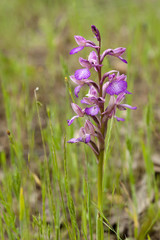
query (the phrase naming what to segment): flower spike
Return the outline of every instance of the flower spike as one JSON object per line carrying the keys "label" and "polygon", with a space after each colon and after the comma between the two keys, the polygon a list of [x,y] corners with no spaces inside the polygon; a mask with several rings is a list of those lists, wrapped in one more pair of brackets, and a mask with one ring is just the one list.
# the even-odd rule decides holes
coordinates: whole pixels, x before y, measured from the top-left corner
{"label": "flower spike", "polygon": [[[78,105],[72,103],[72,107],[76,115],[71,118],[68,122],[68,125],[71,125],[76,118],[82,117],[85,115],[91,118],[97,125],[99,129],[98,132],[101,133],[101,123],[105,123],[104,132],[106,134],[106,122],[112,117],[116,118],[118,122],[119,121],[124,121],[124,119],[120,118],[115,115],[118,108],[120,111],[128,109],[134,110],[137,108],[126,104],[121,104],[122,100],[124,99],[126,94],[131,94],[127,89],[127,78],[125,74],[121,74],[116,70],[112,70],[104,74],[99,80],[99,84],[92,80],[87,79],[91,76],[91,69],[93,68],[98,74],[98,76],[101,76],[101,68],[103,67],[103,63],[104,57],[108,55],[119,58],[123,62],[127,63],[127,61],[121,57],[125,52],[127,48],[120,47],[113,49],[106,49],[100,56],[101,42],[101,38],[100,33],[96,26],[92,25],[91,27],[92,31],[96,38],[99,43],[99,47],[93,42],[84,38],[84,37],[77,35],[74,36],[75,40],[79,47],[73,48],[70,52],[70,54],[74,54],[84,49],[84,47],[90,47],[95,49],[97,51],[91,51],[89,54],[88,59],[85,59],[79,56],[79,62],[83,68],[75,71],[74,75],[70,76],[70,79],[77,85],[74,90],[75,95],[77,98],[81,88],[85,85],[89,85],[89,91],[87,95],[81,99],[81,103],[88,106],[82,110]],[[88,126],[92,124],[88,119],[85,124],[85,128],[81,128],[81,132],[88,131]],[[110,100],[107,108],[104,111],[105,100],[106,96],[110,96]],[[81,137],[75,140],[70,140],[70,142],[86,142],[83,134],[82,140]],[[108,80],[105,82],[106,78]],[[103,136],[103,133],[100,134]]]}

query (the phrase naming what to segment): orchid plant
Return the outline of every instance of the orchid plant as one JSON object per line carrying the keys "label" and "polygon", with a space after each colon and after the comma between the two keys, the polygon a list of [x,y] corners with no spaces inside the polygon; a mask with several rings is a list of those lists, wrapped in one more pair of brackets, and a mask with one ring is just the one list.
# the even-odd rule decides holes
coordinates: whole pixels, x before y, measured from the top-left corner
{"label": "orchid plant", "polygon": [[[118,121],[125,121],[125,119],[121,118],[116,115],[117,110],[123,111],[128,108],[133,110],[137,109],[136,108],[122,102],[127,94],[132,94],[127,89],[127,77],[125,74],[121,74],[116,70],[112,70],[103,74],[102,73],[103,62],[104,58],[110,55],[111,56],[119,58],[122,62],[127,63],[127,61],[121,56],[127,49],[121,47],[114,49],[107,49],[101,55],[101,38],[99,30],[92,24],[91,28],[94,35],[98,43],[98,45],[91,41],[87,40],[81,36],[74,36],[78,46],[70,51],[71,56],[72,55],[81,51],[86,47],[90,47],[94,51],[91,51],[87,59],[80,57],[79,62],[83,68],[76,70],[74,74],[70,76],[71,81],[72,81],[77,85],[74,90],[75,95],[78,99],[78,95],[81,89],[84,85],[88,85],[89,91],[87,95],[83,97],[81,101],[86,107],[82,108],[75,103],[71,103],[72,108],[76,115],[71,118],[68,122],[69,127],[76,118],[82,117],[86,117],[88,119],[85,122],[84,127],[81,127],[79,133],[79,137],[70,139],[67,143],[75,143],[82,142],[88,145],[92,150],[95,155],[97,160],[98,170],[98,204],[97,225],[97,240],[103,240],[103,220],[101,214],[103,210],[102,197],[103,165],[104,159],[105,143],[105,139],[107,131],[107,126],[109,119],[114,118]],[[96,72],[98,76],[98,81],[94,81],[90,79],[92,67]]]}

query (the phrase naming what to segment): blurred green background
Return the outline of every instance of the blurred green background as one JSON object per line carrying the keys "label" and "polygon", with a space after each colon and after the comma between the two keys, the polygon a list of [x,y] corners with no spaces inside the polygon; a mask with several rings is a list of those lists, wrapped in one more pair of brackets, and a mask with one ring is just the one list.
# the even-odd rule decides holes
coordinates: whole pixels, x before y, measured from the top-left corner
{"label": "blurred green background", "polygon": [[[127,66],[116,59],[109,58],[104,61],[106,71],[116,69],[128,75],[128,88],[133,94],[127,97],[127,103],[138,107],[137,111],[125,113],[126,123],[113,123],[112,136],[105,166],[106,173],[105,180],[104,212],[106,217],[117,217],[117,227],[121,214],[118,209],[126,208],[131,212],[127,215],[134,226],[127,227],[127,234],[120,228],[120,236],[133,236],[137,239],[144,239],[155,224],[159,224],[159,210],[152,205],[152,193],[158,202],[159,196],[158,179],[155,180],[155,171],[159,173],[160,145],[160,93],[160,73],[159,69],[160,55],[160,1],[152,0],[99,0],[95,1],[87,0],[76,1],[68,0],[9,0],[0,0],[0,129],[0,221],[0,235],[2,239],[73,239],[64,229],[69,229],[70,217],[72,227],[74,239],[90,239],[94,239],[95,225],[95,206],[91,203],[91,211],[87,203],[90,191],[92,201],[96,202],[96,193],[94,187],[96,183],[96,161],[88,149],[81,146],[67,146],[69,185],[69,192],[64,178],[63,161],[64,163],[63,148],[64,136],[71,138],[79,128],[78,122],[68,128],[66,120],[71,118],[73,114],[70,105],[71,99],[69,91],[74,88],[68,77],[79,67],[78,56],[86,58],[89,53],[88,48],[78,54],[70,56],[68,51],[77,46],[73,35],[81,35],[87,39],[94,40],[90,26],[95,25],[101,31],[103,51],[108,48],[126,47]],[[143,185],[147,186],[147,194],[150,200],[145,209],[149,209],[145,214],[146,222],[140,219],[138,209],[139,204],[137,187],[145,175],[147,180]],[[73,196],[75,206],[77,225],[73,227],[74,217],[70,212],[73,208],[68,204]],[[128,206],[129,198],[125,195],[121,183],[125,185],[135,207],[131,210]],[[118,232],[116,228],[117,236],[106,227],[106,239],[118,239]],[[59,193],[60,189],[57,185],[57,181],[61,188],[68,217],[64,220],[65,213]],[[53,147],[55,147],[60,175],[60,181],[57,172],[57,168],[52,161],[55,157],[55,152],[52,157]],[[40,87],[37,93],[38,103],[36,104],[34,91],[36,87]],[[40,128],[36,109],[38,105],[41,123]],[[155,240],[158,233],[153,231],[153,235]],[[51,220],[54,214],[53,224],[49,224]],[[53,138],[50,132],[53,126]],[[7,129],[11,133],[8,138]],[[48,166],[44,159],[47,158]],[[65,76],[68,80],[66,83]]]}

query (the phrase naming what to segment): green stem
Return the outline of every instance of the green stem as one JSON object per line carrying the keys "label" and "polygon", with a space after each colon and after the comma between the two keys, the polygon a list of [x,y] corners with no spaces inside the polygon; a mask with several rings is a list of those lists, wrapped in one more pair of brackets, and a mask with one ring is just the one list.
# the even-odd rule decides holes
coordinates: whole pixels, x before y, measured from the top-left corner
{"label": "green stem", "polygon": [[99,157],[98,170],[98,207],[101,212],[102,210],[102,187],[103,171],[103,164],[104,150],[101,150]]}
{"label": "green stem", "polygon": [[103,232],[104,234],[103,225],[103,219],[100,213],[102,213],[103,209],[103,193],[102,189],[103,175],[103,166],[104,154],[104,150],[101,150],[99,157],[98,170],[98,209],[99,211],[97,217],[97,240],[102,240],[104,239]]}
{"label": "green stem", "polygon": [[[100,145],[100,151],[98,159],[99,160],[98,163],[98,206],[97,221],[96,238],[96,240],[103,240],[104,238],[103,222],[103,218],[101,215],[101,214],[103,210],[103,191],[102,187],[103,181],[103,170],[104,152],[104,143],[100,141],[99,143]],[[101,68],[100,66],[98,71],[99,87],[99,97],[102,97],[102,92],[101,75]],[[100,130],[102,134],[103,137],[104,135],[104,130],[103,117],[102,113],[104,112],[104,105],[100,107],[101,117],[101,128]],[[98,60],[99,64],[101,64],[100,55],[101,41],[99,41],[99,46],[100,48],[98,50]]]}

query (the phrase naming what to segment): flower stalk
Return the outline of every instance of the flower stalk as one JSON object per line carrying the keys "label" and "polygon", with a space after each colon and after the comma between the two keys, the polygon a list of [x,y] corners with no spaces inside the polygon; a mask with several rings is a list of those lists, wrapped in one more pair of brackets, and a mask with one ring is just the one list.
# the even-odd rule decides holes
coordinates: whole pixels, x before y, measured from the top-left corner
{"label": "flower stalk", "polygon": [[[74,91],[76,97],[78,98],[78,95],[81,89],[84,85],[88,85],[89,89],[88,93],[81,101],[82,104],[87,105],[87,107],[83,108],[74,103],[71,104],[72,108],[76,115],[71,118],[68,122],[69,127],[73,122],[74,120],[80,117],[87,117],[84,126],[80,128],[79,137],[70,139],[67,143],[77,143],[82,142],[88,145],[96,156],[97,164],[97,187],[98,197],[97,204],[98,208],[96,234],[98,240],[104,240],[103,219],[101,213],[103,213],[103,191],[102,187],[103,179],[103,166],[104,162],[105,140],[106,135],[107,131],[107,126],[108,120],[114,117],[118,122],[126,120],[116,116],[117,108],[121,111],[125,110],[128,108],[134,110],[137,108],[129,105],[120,103],[125,99],[125,94],[131,94],[127,89],[127,78],[125,74],[121,74],[116,70],[112,70],[103,74],[102,73],[103,61],[105,57],[109,55],[115,57],[119,58],[122,62],[127,63],[127,61],[120,56],[125,52],[126,48],[107,49],[101,55],[101,37],[98,29],[94,25],[90,26],[95,37],[98,42],[98,45],[91,41],[86,39],[81,36],[75,36],[75,39],[78,45],[78,46],[70,51],[71,55],[79,52],[86,47],[91,47],[94,51],[90,52],[88,59],[79,58],[79,62],[83,68],[76,70],[74,75],[70,76],[70,79],[77,85]],[[97,73],[98,81],[89,79],[91,75],[90,70],[93,68]]]}
{"label": "flower stalk", "polygon": [[103,168],[104,154],[104,150],[101,150],[100,154],[99,154],[98,171],[98,205],[97,222],[97,240],[103,240],[103,219],[101,215],[101,213],[103,210],[103,191],[102,187],[103,179]]}
{"label": "flower stalk", "polygon": [[[104,147],[102,144],[101,147],[98,159],[98,174],[97,179],[98,197],[98,205],[97,222],[97,239],[99,240],[103,240],[103,231],[104,233],[103,226],[103,219],[101,215],[101,213],[103,210],[103,191],[102,187],[103,181],[103,171],[104,153]],[[102,94],[102,86],[103,86],[101,82],[101,65],[98,70],[99,87],[100,89],[99,93],[99,97],[103,97]],[[103,117],[102,113],[104,112],[104,104],[103,104],[100,109],[101,114],[100,119],[101,117],[101,133],[104,138],[104,132]],[[101,41],[99,41],[98,57],[98,61],[99,65],[101,64],[100,55],[101,45]]]}

